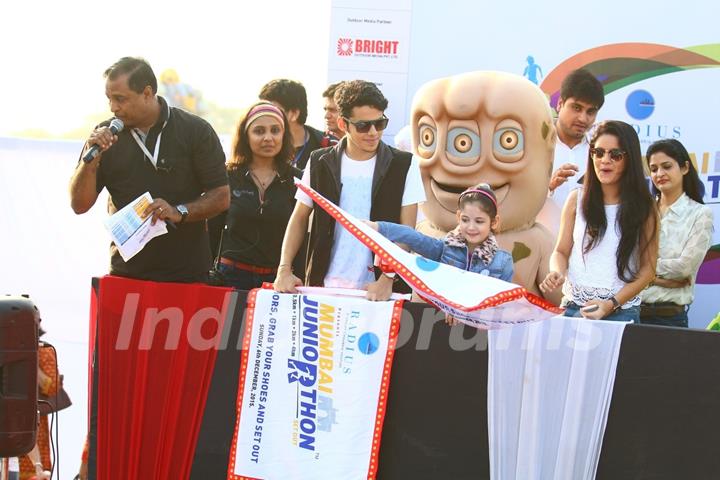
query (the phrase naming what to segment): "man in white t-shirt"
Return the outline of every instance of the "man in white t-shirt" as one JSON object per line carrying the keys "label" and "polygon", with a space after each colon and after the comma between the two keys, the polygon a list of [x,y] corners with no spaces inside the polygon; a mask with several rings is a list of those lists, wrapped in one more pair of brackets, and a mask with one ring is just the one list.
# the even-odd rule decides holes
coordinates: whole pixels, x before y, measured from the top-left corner
{"label": "man in white t-shirt", "polygon": [[[336,92],[334,99],[339,111],[338,126],[346,135],[336,146],[313,151],[301,181],[358,218],[389,221],[415,227],[418,204],[426,199],[418,165],[409,153],[396,150],[382,142],[382,133],[389,121],[384,114],[388,102],[374,83],[357,80],[343,83]],[[294,293],[301,282],[292,272],[291,265],[302,243],[313,211],[307,258],[306,285],[317,286],[366,289],[369,300],[387,300],[391,295],[394,279],[392,274],[378,274],[374,268],[372,252],[322,210],[315,207],[311,199],[299,189],[296,195],[297,202],[285,234],[275,287],[276,291]]]}
{"label": "man in white t-shirt", "polygon": [[557,105],[558,115],[556,125],[558,139],[556,143],[552,175],[549,186],[549,197],[543,210],[539,216],[541,222],[556,233],[559,226],[559,214],[570,191],[582,185],[588,158],[589,142],[588,133],[595,122],[599,110],[604,103],[604,91],[601,82],[585,69],[579,69],[571,72],[561,83],[560,98]]}

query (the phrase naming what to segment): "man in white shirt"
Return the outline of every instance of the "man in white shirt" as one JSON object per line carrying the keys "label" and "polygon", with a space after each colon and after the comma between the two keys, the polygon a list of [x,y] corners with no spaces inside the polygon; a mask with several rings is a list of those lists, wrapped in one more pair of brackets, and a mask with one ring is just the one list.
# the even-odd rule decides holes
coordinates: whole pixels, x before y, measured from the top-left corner
{"label": "man in white shirt", "polygon": [[558,114],[556,125],[558,139],[556,143],[552,177],[549,186],[549,198],[540,216],[547,227],[557,233],[559,223],[559,214],[570,191],[581,185],[587,164],[589,145],[588,133],[595,122],[599,110],[604,103],[604,93],[602,84],[588,70],[578,69],[570,73],[562,82],[557,108]]}
{"label": "man in white shirt", "polygon": [[[360,80],[343,82],[334,95],[334,99],[339,111],[338,126],[346,135],[336,146],[318,150],[312,153],[301,181],[358,218],[389,221],[415,227],[418,204],[426,199],[418,165],[409,153],[400,151],[382,143],[382,133],[387,126],[388,120],[384,113],[388,102],[374,83]],[[377,274],[373,266],[373,256],[370,250],[361,243],[320,208],[316,208],[308,196],[299,189],[296,195],[297,202],[285,234],[278,273],[274,284],[276,291],[294,293],[301,282],[292,272],[291,265],[301,245],[313,211],[307,258],[306,284],[316,286],[366,289],[368,300],[387,300],[391,295],[394,279],[392,274]]]}

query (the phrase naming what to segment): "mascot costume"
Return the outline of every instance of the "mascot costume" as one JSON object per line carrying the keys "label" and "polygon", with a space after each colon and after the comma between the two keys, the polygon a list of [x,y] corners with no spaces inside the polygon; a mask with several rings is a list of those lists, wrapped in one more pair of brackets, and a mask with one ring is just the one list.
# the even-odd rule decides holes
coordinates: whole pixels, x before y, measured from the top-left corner
{"label": "mascot costume", "polygon": [[[413,152],[418,156],[427,200],[422,207],[425,218],[416,229],[426,234],[439,237],[455,227],[459,194],[467,188],[482,182],[488,183],[494,190],[498,200],[500,223],[496,236],[500,247],[512,253],[514,264],[514,281],[536,295],[541,295],[538,286],[548,273],[549,259],[554,247],[555,238],[548,229],[535,220],[546,199],[553,161],[556,136],[551,110],[546,96],[538,87],[523,77],[507,73],[480,71],[431,81],[420,88],[414,98],[411,120]],[[556,304],[560,302],[561,294],[557,292],[545,298]]]}

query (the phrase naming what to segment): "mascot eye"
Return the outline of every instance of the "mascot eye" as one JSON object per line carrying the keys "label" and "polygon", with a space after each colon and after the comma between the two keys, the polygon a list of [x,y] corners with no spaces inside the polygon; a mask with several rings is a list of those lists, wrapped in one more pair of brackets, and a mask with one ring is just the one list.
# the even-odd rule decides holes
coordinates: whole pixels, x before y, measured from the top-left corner
{"label": "mascot eye", "polygon": [[470,135],[462,134],[455,137],[454,144],[455,149],[459,152],[463,153],[467,153],[471,149],[472,145],[472,139],[468,136]]}
{"label": "mascot eye", "polygon": [[515,128],[503,128],[494,133],[494,145],[493,145],[496,155],[504,156],[509,155],[514,155],[522,151],[524,147],[524,139],[522,131]]}
{"label": "mascot eye", "polygon": [[509,150],[511,150],[515,148],[519,142],[519,137],[517,132],[513,131],[505,131],[500,137],[499,142],[502,148]]}
{"label": "mascot eye", "polygon": [[465,128],[460,127],[452,129],[448,133],[448,153],[455,156],[466,158],[479,156],[480,152],[480,139],[477,133]]}
{"label": "mascot eye", "polygon": [[435,146],[436,138],[436,132],[434,128],[428,125],[424,125],[420,127],[419,135],[422,148],[429,150],[434,150]]}

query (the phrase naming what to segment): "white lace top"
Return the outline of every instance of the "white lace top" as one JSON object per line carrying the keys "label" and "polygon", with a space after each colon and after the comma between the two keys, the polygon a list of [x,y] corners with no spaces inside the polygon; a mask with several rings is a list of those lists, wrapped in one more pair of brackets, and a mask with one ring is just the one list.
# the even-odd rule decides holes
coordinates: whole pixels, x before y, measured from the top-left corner
{"label": "white lace top", "polygon": [[[576,216],[573,231],[573,245],[569,260],[568,267],[567,279],[563,286],[564,300],[573,302],[581,306],[591,299],[608,299],[618,293],[627,283],[618,277],[616,264],[617,250],[620,238],[619,226],[616,221],[619,205],[605,205],[605,213],[607,221],[607,228],[601,241],[586,254],[582,254],[585,238],[586,221],[582,212],[582,189],[578,189]],[[639,294],[620,307],[624,309],[641,304]],[[637,270],[637,252],[633,253],[630,267]]]}

